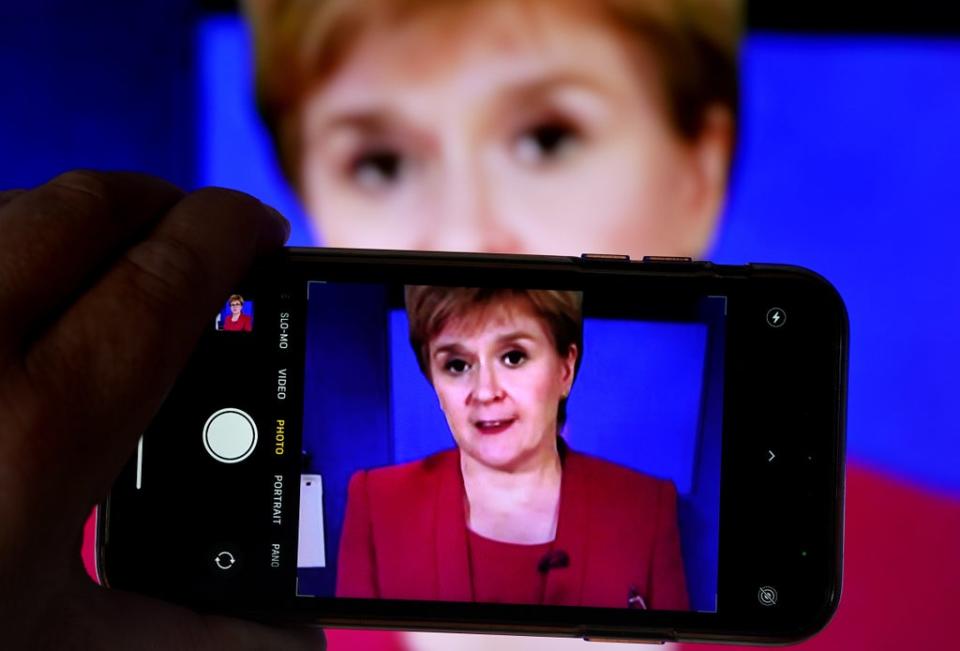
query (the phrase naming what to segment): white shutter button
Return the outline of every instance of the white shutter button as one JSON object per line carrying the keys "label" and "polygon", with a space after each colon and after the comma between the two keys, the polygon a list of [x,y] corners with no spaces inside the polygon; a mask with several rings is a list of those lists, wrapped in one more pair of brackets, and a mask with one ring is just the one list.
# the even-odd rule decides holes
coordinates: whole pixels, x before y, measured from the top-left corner
{"label": "white shutter button", "polygon": [[217,411],[208,418],[203,429],[203,441],[206,451],[216,460],[223,463],[237,463],[248,458],[255,448],[258,437],[256,425],[252,418],[242,410],[231,408],[226,408]]}

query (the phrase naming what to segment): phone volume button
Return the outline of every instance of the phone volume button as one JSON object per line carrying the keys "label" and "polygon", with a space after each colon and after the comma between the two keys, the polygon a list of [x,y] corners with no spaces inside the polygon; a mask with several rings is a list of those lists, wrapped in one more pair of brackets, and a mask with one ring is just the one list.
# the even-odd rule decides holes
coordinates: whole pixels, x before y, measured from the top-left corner
{"label": "phone volume button", "polygon": [[613,254],[591,253],[584,253],[579,257],[583,260],[588,261],[599,261],[622,262],[629,262],[631,259],[629,255],[625,254]]}
{"label": "phone volume button", "polygon": [[583,639],[588,642],[607,643],[640,644],[651,644],[664,645],[667,640],[659,638],[627,637],[620,635],[584,635]]}
{"label": "phone volume button", "polygon": [[674,256],[644,256],[641,262],[648,263],[665,263],[680,264],[693,263],[693,259],[690,257]]}

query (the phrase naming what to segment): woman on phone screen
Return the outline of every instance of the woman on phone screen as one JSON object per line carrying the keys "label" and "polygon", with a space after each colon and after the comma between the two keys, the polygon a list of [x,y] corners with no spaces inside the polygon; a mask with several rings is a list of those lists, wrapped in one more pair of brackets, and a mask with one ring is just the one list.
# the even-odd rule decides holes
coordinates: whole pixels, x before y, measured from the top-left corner
{"label": "woman on phone screen", "polygon": [[337,568],[337,595],[345,597],[434,600],[680,610],[688,608],[673,483],[571,450],[560,435],[566,416],[566,405],[583,352],[580,292],[415,286],[405,289],[411,341],[421,369],[435,390],[456,447],[410,463],[356,473],[351,480]]}

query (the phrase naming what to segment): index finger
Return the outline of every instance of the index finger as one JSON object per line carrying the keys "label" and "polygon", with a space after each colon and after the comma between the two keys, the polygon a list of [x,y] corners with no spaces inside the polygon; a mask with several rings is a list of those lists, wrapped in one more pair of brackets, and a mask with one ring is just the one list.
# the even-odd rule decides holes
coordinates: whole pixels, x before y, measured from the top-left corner
{"label": "index finger", "polygon": [[23,442],[25,478],[43,478],[42,491],[57,491],[70,499],[75,516],[82,518],[91,504],[103,496],[188,357],[202,332],[230,290],[248,273],[254,258],[280,246],[289,232],[285,220],[258,201],[240,193],[213,189],[199,191],[180,201],[146,238],[129,249],[30,349],[23,361],[23,370],[34,395],[45,397],[39,410],[57,409],[54,431],[39,434],[53,440]]}
{"label": "index finger", "polygon": [[21,345],[24,337],[54,317],[133,241],[143,236],[144,229],[151,228],[184,193],[165,181],[143,175],[74,171],[60,176],[33,191],[14,190],[0,194],[0,313],[5,315],[0,322],[0,346],[9,351]]}

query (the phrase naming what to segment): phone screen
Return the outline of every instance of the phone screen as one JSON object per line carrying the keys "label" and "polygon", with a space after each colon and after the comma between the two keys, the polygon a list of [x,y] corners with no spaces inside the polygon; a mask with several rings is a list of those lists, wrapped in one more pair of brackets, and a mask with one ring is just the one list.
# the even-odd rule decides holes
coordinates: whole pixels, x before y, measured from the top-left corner
{"label": "phone screen", "polygon": [[[659,314],[640,296],[606,296],[589,292],[348,283],[317,280],[308,283],[305,329],[297,595],[715,611],[717,587],[725,296],[699,297]],[[502,483],[487,491],[478,482]]]}

